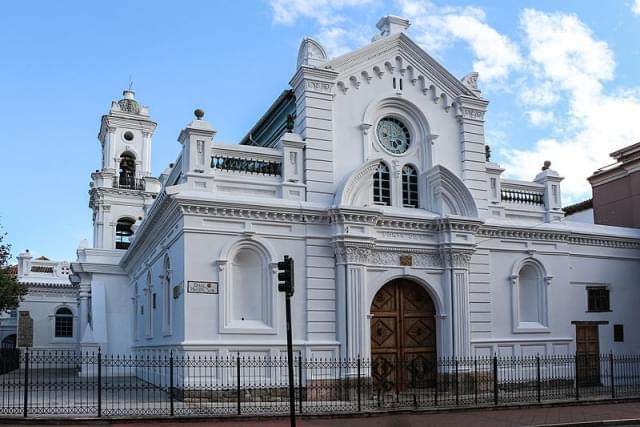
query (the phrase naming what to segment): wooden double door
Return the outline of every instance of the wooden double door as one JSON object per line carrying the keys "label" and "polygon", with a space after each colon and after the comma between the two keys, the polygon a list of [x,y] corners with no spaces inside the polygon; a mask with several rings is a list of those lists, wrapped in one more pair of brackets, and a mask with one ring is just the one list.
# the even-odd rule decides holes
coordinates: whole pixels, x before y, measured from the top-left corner
{"label": "wooden double door", "polygon": [[394,390],[399,391],[409,388],[434,386],[437,365],[435,309],[432,299],[423,287],[414,282],[403,279],[398,279],[388,283],[380,289],[374,298],[371,308],[371,338],[372,378],[376,387],[387,391]]}
{"label": "wooden double door", "polygon": [[578,377],[577,379],[579,386],[589,386],[600,385],[600,365],[599,340],[599,335],[598,324],[588,323],[576,323],[576,360],[577,366],[576,372]]}

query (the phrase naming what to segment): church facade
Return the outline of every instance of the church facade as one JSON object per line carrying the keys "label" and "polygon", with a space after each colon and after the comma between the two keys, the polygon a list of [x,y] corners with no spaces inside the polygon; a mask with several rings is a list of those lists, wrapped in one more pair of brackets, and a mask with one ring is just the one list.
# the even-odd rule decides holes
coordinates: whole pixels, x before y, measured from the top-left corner
{"label": "church facade", "polygon": [[308,358],[364,357],[394,360],[445,357],[552,355],[575,353],[638,353],[640,331],[631,327],[640,293],[640,230],[564,221],[560,176],[547,162],[530,183],[502,178],[503,169],[489,158],[483,134],[488,101],[483,98],[474,72],[458,80],[404,34],[409,22],[389,15],[378,22],[381,35],[365,47],[329,60],[321,44],[310,38],[302,42],[291,84],[239,144],[221,144],[201,111],[180,133],[178,158],[156,179],[150,171],[154,122],[129,89],[102,119],[99,135],[103,167],[92,174],[90,197],[94,228],[94,245],[82,244],[70,276],[78,300],[70,307],[76,323],[76,347],[114,353],[174,352],[215,355],[281,356],[285,349],[284,297],[277,291],[277,264],[286,254],[295,260],[295,293],[293,297],[293,345]]}

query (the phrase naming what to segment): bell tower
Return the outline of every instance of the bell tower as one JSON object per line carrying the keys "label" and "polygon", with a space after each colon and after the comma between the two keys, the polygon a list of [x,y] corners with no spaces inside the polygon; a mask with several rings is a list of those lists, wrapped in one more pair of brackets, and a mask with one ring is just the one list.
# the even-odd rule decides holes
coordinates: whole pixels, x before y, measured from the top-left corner
{"label": "bell tower", "polygon": [[133,224],[144,215],[145,206],[150,205],[160,189],[160,184],[157,178],[151,176],[151,154],[152,136],[157,124],[149,118],[148,107],[139,104],[132,89],[123,91],[123,98],[118,101],[113,101],[109,113],[102,116],[100,130],[98,136],[102,150],[102,167],[91,175],[90,201],[89,205],[93,211],[94,237],[94,247],[102,249],[127,249],[133,232]]}

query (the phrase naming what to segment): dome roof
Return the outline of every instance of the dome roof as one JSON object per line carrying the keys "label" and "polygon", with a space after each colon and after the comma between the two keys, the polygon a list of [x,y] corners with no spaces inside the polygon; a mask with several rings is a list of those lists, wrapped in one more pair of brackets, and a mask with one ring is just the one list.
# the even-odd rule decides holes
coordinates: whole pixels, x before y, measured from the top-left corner
{"label": "dome roof", "polygon": [[140,113],[140,107],[139,103],[135,99],[135,93],[131,90],[124,90],[123,93],[124,98],[118,101],[118,103],[122,111],[127,113],[138,114]]}

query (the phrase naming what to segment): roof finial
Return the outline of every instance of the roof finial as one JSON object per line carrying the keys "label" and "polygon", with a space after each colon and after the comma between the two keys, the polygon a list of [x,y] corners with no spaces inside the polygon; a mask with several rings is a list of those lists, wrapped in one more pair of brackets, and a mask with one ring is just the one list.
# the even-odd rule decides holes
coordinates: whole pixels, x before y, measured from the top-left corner
{"label": "roof finial", "polygon": [[549,169],[551,165],[551,161],[547,160],[545,160],[543,164],[542,171],[548,170]]}
{"label": "roof finial", "polygon": [[199,108],[194,111],[194,114],[197,120],[202,120],[205,114],[203,110]]}
{"label": "roof finial", "polygon": [[129,76],[129,83],[128,90],[131,91],[132,91],[133,82],[131,73]]}

